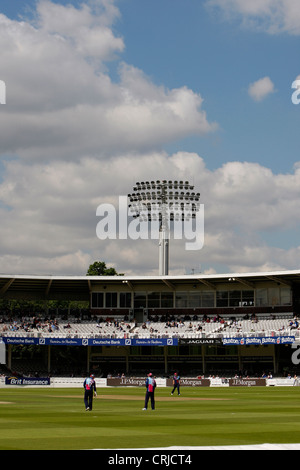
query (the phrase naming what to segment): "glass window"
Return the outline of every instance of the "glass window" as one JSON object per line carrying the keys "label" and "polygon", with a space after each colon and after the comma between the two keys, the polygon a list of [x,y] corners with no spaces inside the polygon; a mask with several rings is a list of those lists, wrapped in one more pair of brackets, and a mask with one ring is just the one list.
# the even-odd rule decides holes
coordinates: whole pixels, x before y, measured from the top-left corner
{"label": "glass window", "polygon": [[99,293],[96,292],[92,293],[92,308],[103,308],[103,293]]}
{"label": "glass window", "polygon": [[253,306],[254,304],[254,290],[243,290],[242,293],[242,306]]}
{"label": "glass window", "polygon": [[284,287],[280,289],[281,303],[281,305],[291,305],[291,288],[289,287]]}
{"label": "glass window", "polygon": [[214,292],[210,292],[206,291],[208,292],[202,292],[202,307],[214,307],[214,299],[215,295]]}
{"label": "glass window", "polygon": [[256,306],[264,306],[268,305],[268,293],[266,288],[261,288],[263,289],[257,289],[256,292]]}
{"label": "glass window", "polygon": [[241,306],[241,291],[233,290],[235,291],[229,291],[229,306],[232,307],[236,307]]}
{"label": "glass window", "polygon": [[181,292],[177,292],[176,295],[176,307],[179,308],[187,308],[188,306],[188,297],[187,293]]}
{"label": "glass window", "polygon": [[131,293],[120,293],[120,308],[131,308]]}
{"label": "glass window", "polygon": [[146,292],[135,292],[134,295],[134,308],[146,308]]}
{"label": "glass window", "polygon": [[268,289],[269,299],[269,305],[279,305],[280,303],[280,297],[279,288],[270,288]]}
{"label": "glass window", "polygon": [[190,308],[194,308],[201,307],[201,294],[198,292],[190,292],[189,297],[189,306]]}
{"label": "glass window", "polygon": [[106,308],[113,308],[117,307],[117,293],[111,293],[107,292],[106,295],[106,305],[105,303]]}
{"label": "glass window", "polygon": [[162,292],[161,295],[161,308],[173,308],[173,293],[166,292]]}
{"label": "glass window", "polygon": [[148,295],[148,308],[160,308],[160,293],[158,292],[149,292]]}
{"label": "glass window", "polygon": [[216,301],[217,307],[228,307],[228,291],[217,291],[216,296]]}

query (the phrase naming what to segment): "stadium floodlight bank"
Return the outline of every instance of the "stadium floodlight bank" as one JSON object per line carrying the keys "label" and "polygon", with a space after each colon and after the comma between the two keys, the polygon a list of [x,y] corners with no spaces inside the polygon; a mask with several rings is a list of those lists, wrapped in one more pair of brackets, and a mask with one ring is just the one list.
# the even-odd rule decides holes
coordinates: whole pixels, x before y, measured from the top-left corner
{"label": "stadium floodlight bank", "polygon": [[[128,195],[130,213],[132,217],[137,218],[142,222],[151,224],[152,232],[159,226],[159,275],[168,275],[169,271],[169,246],[171,223],[174,228],[174,238],[181,239],[183,234],[182,229],[182,225],[188,223],[192,224],[200,210],[200,193],[194,193],[194,186],[187,181],[176,181],[159,180],[155,181],[137,182],[133,189],[133,193]],[[187,225],[184,225],[185,230]]]}

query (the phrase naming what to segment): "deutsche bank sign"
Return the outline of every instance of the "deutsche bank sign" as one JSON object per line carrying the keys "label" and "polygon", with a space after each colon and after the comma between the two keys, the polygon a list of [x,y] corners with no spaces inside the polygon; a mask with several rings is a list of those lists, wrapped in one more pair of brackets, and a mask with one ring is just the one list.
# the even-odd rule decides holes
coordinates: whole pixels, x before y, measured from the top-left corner
{"label": "deutsche bank sign", "polygon": [[131,339],[121,338],[122,339],[100,338],[50,338],[10,337],[2,337],[0,339],[3,343],[12,345],[16,344],[31,345],[76,346],[178,346],[178,338],[168,338],[154,339],[150,338],[140,339],[135,338]]}

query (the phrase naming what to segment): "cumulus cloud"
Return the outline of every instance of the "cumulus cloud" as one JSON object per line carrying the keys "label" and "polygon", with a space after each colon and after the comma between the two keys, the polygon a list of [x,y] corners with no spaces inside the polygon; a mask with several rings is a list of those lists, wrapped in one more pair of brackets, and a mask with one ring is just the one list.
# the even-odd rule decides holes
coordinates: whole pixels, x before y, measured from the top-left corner
{"label": "cumulus cloud", "polygon": [[[2,272],[10,273],[85,274],[89,264],[97,259],[104,260],[119,271],[129,274],[158,274],[158,248],[156,240],[99,240],[96,235],[97,206],[105,202],[118,205],[118,196],[130,193],[135,182],[144,179],[188,179],[195,185],[205,206],[205,247],[198,252],[186,252],[183,240],[170,240],[170,272],[181,275],[203,264],[207,272],[212,272],[215,265],[227,269],[260,270],[268,266],[292,267],[300,265],[300,248],[296,245],[289,249],[267,247],[261,234],[293,229],[299,224],[300,182],[300,165],[289,175],[277,175],[261,165],[244,162],[230,162],[212,171],[207,169],[203,159],[197,153],[181,152],[169,155],[162,150],[165,144],[193,134],[204,136],[218,128],[206,115],[203,97],[186,86],[170,89],[156,84],[138,68],[121,60],[125,39],[118,36],[113,26],[120,15],[112,0],[93,2],[96,7],[84,4],[79,7],[58,5],[47,0],[38,1],[34,20],[15,21],[0,14],[1,66],[7,88],[7,103],[0,113],[2,165],[0,187],[0,263]],[[107,64],[110,60],[116,60],[119,66],[118,81],[112,81]]]}
{"label": "cumulus cloud", "polygon": [[170,240],[170,274],[184,274],[203,265],[210,273],[214,266],[219,266],[222,272],[263,270],[267,268],[296,269],[300,261],[300,248],[297,242],[292,247],[267,246],[264,235],[269,233],[273,235],[295,230],[300,221],[298,208],[300,203],[300,164],[295,166],[293,174],[275,174],[269,169],[258,164],[243,162],[229,162],[212,171],[207,168],[202,158],[195,153],[181,152],[171,155],[161,152],[153,152],[136,159],[135,155],[118,156],[105,161],[90,157],[74,162],[55,161],[47,163],[26,164],[22,161],[7,161],[5,167],[5,178],[0,185],[1,215],[0,248],[1,272],[63,274],[85,274],[88,265],[96,259],[103,259],[118,270],[127,274],[158,274],[158,240],[109,239],[99,240],[96,234],[96,227],[99,220],[95,211],[100,204],[111,203],[118,210],[118,196],[130,193],[135,182],[145,179],[185,179],[194,184],[195,190],[200,192],[205,211],[205,234],[204,247],[198,251],[185,251],[185,240]]}
{"label": "cumulus cloud", "polygon": [[207,0],[206,4],[210,7],[216,8],[223,12],[226,19],[237,18],[241,20],[243,25],[257,30],[264,31],[271,34],[287,33],[293,35],[300,35],[300,12],[298,0],[253,0],[249,1],[241,0]]}
{"label": "cumulus cloud", "polygon": [[56,4],[48,0],[42,0],[37,3],[36,15],[33,21],[17,21],[0,14],[1,68],[7,88],[7,104],[0,116],[2,135],[1,144],[3,152],[29,160],[54,159],[78,159],[85,155],[96,155],[101,158],[128,151],[138,152],[160,147],[169,142],[192,134],[203,135],[216,130],[216,125],[207,119],[201,95],[185,87],[170,90],[156,85],[140,70],[131,65],[120,62],[119,81],[112,81],[107,68],[108,61],[119,61],[125,46],[124,39],[113,32],[113,24],[118,17],[118,11],[114,6],[113,1],[101,0],[96,10],[85,4],[78,8]]}
{"label": "cumulus cloud", "polygon": [[36,23],[38,30],[47,34],[53,34],[65,41],[72,44],[77,52],[85,57],[93,57],[102,60],[110,60],[115,52],[121,52],[124,48],[124,43],[123,39],[114,35],[111,29],[111,25],[119,15],[118,9],[114,7],[112,2],[102,0],[98,5],[100,9],[98,13],[86,4],[82,4],[81,8],[77,9],[71,5],[64,6],[59,4],[55,4],[48,0],[41,0],[37,5]]}
{"label": "cumulus cloud", "polygon": [[248,89],[248,93],[251,98],[256,101],[261,101],[269,95],[275,92],[275,88],[274,84],[269,77],[266,76],[250,84]]}

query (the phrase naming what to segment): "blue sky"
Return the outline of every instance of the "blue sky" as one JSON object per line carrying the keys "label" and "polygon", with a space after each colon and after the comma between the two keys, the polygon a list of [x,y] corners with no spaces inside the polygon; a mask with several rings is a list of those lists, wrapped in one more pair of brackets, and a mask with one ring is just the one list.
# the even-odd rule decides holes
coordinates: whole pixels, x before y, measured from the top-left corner
{"label": "blue sky", "polygon": [[[121,0],[116,3],[120,11],[120,17],[114,25],[115,32],[124,38],[125,50],[118,58],[144,71],[156,84],[171,88],[186,86],[203,96],[206,112],[211,119],[217,121],[221,131],[204,139],[190,136],[181,142],[175,142],[165,146],[170,151],[181,149],[200,152],[209,168],[215,168],[227,160],[242,160],[258,162],[270,168],[275,172],[289,172],[293,170],[294,162],[298,160],[298,139],[299,109],[291,103],[291,84],[299,73],[299,36],[286,33],[276,35],[243,27],[238,20],[225,21],[221,14],[208,6],[205,1],[183,0],[155,0],[148,2],[137,0]],[[249,84],[265,76],[269,76],[274,84],[276,92],[261,103],[257,104],[250,99],[247,91]],[[30,16],[29,12],[34,10],[35,2],[15,0],[1,5],[1,12],[12,18]],[[82,1],[56,1],[56,4],[80,6]],[[110,66],[112,75],[119,62],[115,60]]]}
{"label": "blue sky", "polygon": [[[3,17],[2,37],[15,43],[13,63],[2,48],[0,74],[7,87],[7,105],[1,107],[1,117],[11,124],[0,144],[2,184],[0,190],[2,217],[6,224],[1,237],[13,239],[11,243],[2,242],[2,270],[43,271],[80,274],[89,262],[101,257],[126,273],[156,273],[153,257],[156,249],[155,243],[138,263],[141,243],[130,246],[115,245],[110,241],[100,246],[94,232],[96,224],[91,212],[83,216],[105,198],[130,191],[135,178],[154,177],[153,165],[175,178],[192,176],[206,206],[206,247],[195,255],[179,249],[173,257],[174,273],[196,269],[206,272],[242,270],[297,269],[300,261],[299,173],[299,127],[300,107],[291,103],[292,83],[299,75],[300,6],[294,0],[276,0],[271,9],[269,0],[253,3],[251,9],[241,0],[151,0],[38,1],[13,0],[0,6]],[[76,209],[72,184],[57,188],[56,174],[63,178],[73,174],[80,192],[80,217]],[[83,187],[96,168],[99,173],[99,185]],[[57,226],[55,243],[49,232],[48,213],[53,214],[52,225]],[[59,202],[69,208],[67,218],[57,209]],[[36,214],[29,229],[24,214]],[[97,36],[103,43],[101,53],[97,51]],[[175,109],[176,123],[166,116]],[[76,144],[75,136],[80,137],[80,132],[87,137]],[[39,236],[38,243],[32,239],[32,229]],[[257,95],[248,93],[254,83]],[[19,134],[16,138],[11,130],[14,125]],[[114,187],[109,196],[106,186]],[[30,98],[33,86],[38,91]],[[38,175],[45,175],[44,185]],[[98,102],[99,110],[90,104]],[[57,40],[63,45],[60,53]],[[108,31],[112,40],[106,42]],[[103,114],[110,120],[101,121]],[[55,119],[63,124],[56,127]]]}
{"label": "blue sky", "polygon": [[[203,96],[208,116],[219,123],[220,132],[205,139],[187,138],[183,144],[175,143],[170,149],[183,146],[190,151],[196,151],[203,155],[209,168],[213,168],[227,160],[244,160],[258,162],[271,168],[275,171],[291,172],[298,153],[298,139],[299,111],[291,102],[291,83],[299,73],[299,37],[283,34],[279,36],[258,32],[244,28],[236,21],[224,21],[205,6],[205,2],[167,0],[163,1],[145,2],[130,0],[119,4],[123,15],[118,29],[124,36],[126,43],[126,49],[123,56],[126,61],[142,69],[157,83],[171,88],[186,85]],[[249,84],[268,75],[274,83],[277,93],[258,104],[250,99],[248,93]]]}

